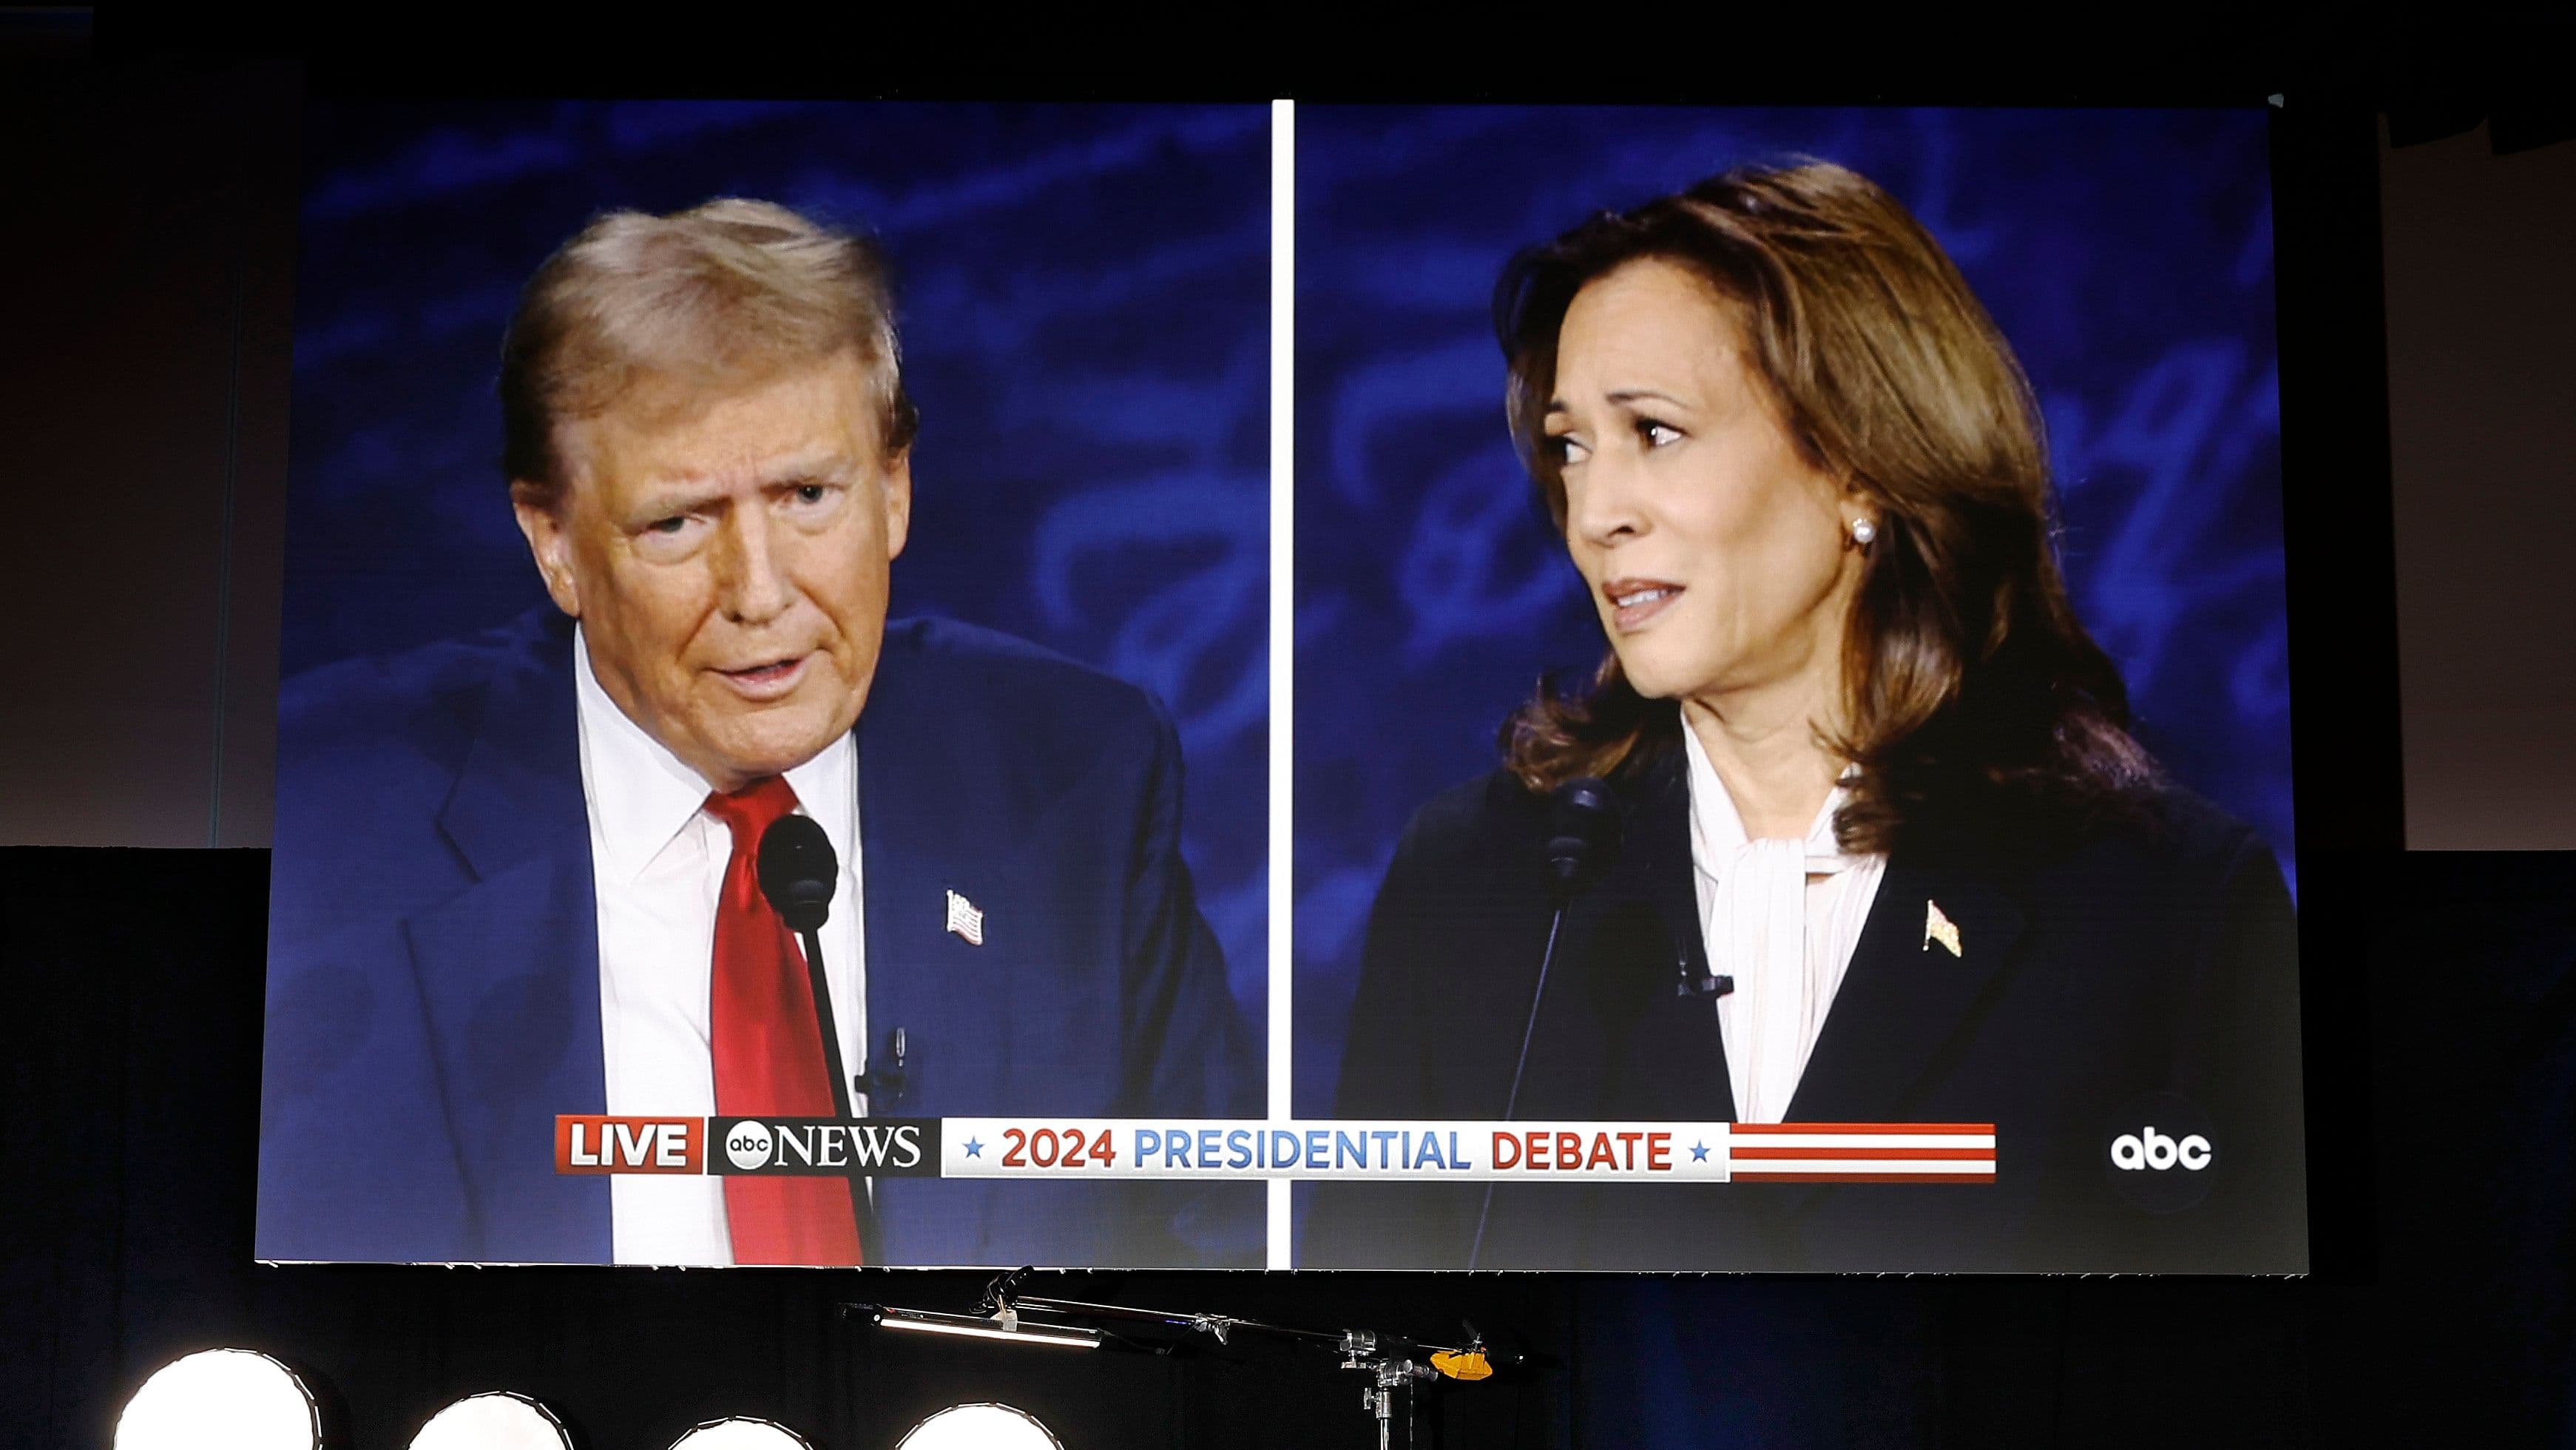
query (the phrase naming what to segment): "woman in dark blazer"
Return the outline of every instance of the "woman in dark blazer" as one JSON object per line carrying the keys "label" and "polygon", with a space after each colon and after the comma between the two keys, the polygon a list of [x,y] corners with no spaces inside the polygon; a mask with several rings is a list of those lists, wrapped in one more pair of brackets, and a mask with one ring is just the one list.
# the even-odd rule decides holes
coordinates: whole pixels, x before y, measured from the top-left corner
{"label": "woman in dark blazer", "polygon": [[[1622,214],[1604,214],[1511,262],[1496,292],[1513,434],[1596,608],[1612,648],[1587,690],[1543,690],[1504,726],[1504,768],[1425,805],[1406,832],[1373,910],[1336,1112],[1362,1118],[1996,1124],[1992,1183],[1321,1185],[1300,1263],[1395,1267],[2300,1272],[2306,1263],[2294,920],[2276,861],[2249,829],[2165,779],[2131,735],[2124,683],[2073,614],[2053,553],[2050,485],[2033,394],[2002,337],[1936,241],[1886,192],[1845,168],[1818,164],[1732,172]],[[2202,1166],[2122,1167],[2149,1130],[2211,1145]]]}

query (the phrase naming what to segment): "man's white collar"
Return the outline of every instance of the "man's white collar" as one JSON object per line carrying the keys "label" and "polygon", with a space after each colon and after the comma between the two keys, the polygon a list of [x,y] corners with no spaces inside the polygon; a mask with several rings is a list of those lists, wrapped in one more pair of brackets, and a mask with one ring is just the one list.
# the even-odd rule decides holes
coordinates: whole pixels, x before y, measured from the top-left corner
{"label": "man's white collar", "polygon": [[[589,804],[610,862],[630,882],[697,816],[712,788],[706,780],[625,714],[601,686],[591,664],[585,634],[576,625],[574,641],[580,747]],[[822,824],[836,852],[847,862],[856,844],[848,838],[852,811],[816,808],[829,802],[855,800],[855,743],[844,733],[813,758],[784,773],[803,810]]]}

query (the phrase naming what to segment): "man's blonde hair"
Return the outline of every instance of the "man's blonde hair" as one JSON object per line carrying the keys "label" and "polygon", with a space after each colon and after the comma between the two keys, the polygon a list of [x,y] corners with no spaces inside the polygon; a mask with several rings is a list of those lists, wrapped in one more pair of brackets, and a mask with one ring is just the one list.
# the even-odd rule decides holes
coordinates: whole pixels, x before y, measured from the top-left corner
{"label": "man's blonde hair", "polygon": [[623,210],[599,215],[547,259],[527,283],[505,337],[499,387],[504,423],[504,473],[513,486],[551,509],[569,478],[561,444],[564,425],[603,413],[647,377],[674,380],[695,391],[753,384],[778,371],[851,352],[865,368],[878,410],[879,451],[892,458],[910,447],[918,417],[903,387],[892,295],[883,258],[866,238],[818,225],[786,207],[751,199],[721,198],[666,216]]}

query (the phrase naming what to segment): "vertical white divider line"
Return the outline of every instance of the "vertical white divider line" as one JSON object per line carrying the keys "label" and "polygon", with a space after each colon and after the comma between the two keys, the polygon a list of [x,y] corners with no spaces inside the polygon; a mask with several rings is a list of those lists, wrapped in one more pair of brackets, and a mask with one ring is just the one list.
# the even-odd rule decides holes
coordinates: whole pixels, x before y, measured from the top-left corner
{"label": "vertical white divider line", "polygon": [[[1269,639],[1267,1013],[1267,1115],[1275,1122],[1292,1118],[1293,1006],[1292,910],[1293,906],[1293,835],[1294,517],[1293,499],[1294,235],[1294,102],[1277,98],[1272,105],[1269,424]],[[1292,1267],[1293,1184],[1283,1177],[1266,1180],[1266,1268]]]}

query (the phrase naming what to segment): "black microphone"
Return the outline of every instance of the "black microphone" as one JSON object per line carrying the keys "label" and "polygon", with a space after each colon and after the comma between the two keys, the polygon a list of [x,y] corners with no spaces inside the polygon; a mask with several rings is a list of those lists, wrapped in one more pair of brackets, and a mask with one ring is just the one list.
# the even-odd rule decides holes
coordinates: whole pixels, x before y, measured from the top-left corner
{"label": "black microphone", "polygon": [[[1549,834],[1543,850],[1555,904],[1510,1089],[1501,1119],[1508,1121],[1514,1117],[1552,962],[1568,903],[1594,878],[1617,846],[1621,829],[1618,801],[1605,781],[1595,777],[1579,777],[1560,784],[1552,794]],[[1488,1180],[1467,1268],[1476,1269],[1492,1202],[1494,1183]]]}
{"label": "black microphone", "polygon": [[844,1072],[818,931],[826,923],[838,876],[837,856],[823,828],[812,818],[791,813],[778,818],[765,831],[758,847],[757,874],[762,893],[780,918],[802,938],[823,1052],[838,1118],[852,1119],[852,1081]]}
{"label": "black microphone", "polygon": [[1578,891],[1618,845],[1620,820],[1616,798],[1605,781],[1595,777],[1580,777],[1561,784],[1552,795],[1550,835],[1544,850],[1554,892],[1560,903]]}
{"label": "black microphone", "polygon": [[759,843],[756,874],[765,897],[790,928],[800,933],[817,931],[828,919],[830,901],[837,888],[837,856],[824,829],[810,817],[789,813],[772,822]]}
{"label": "black microphone", "polygon": [[[826,923],[838,878],[838,857],[821,825],[809,817],[791,813],[778,818],[764,832],[759,845],[756,872],[762,892],[774,911],[802,940],[826,1070],[832,1086],[835,1115],[844,1122],[854,1119],[853,1091],[857,1084],[845,1073],[818,930]],[[874,1214],[873,1183],[852,1185],[852,1211],[859,1242],[868,1253],[881,1242]]]}

